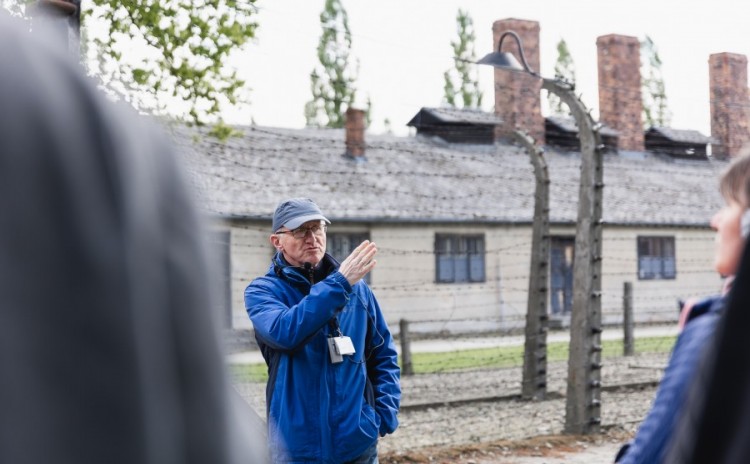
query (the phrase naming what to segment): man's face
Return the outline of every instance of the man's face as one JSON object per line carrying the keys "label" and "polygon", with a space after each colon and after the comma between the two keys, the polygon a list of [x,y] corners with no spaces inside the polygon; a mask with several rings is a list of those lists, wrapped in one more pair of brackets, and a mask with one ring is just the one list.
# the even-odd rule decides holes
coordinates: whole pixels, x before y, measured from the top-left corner
{"label": "man's face", "polygon": [[270,239],[273,246],[282,253],[287,262],[294,266],[302,267],[305,262],[309,262],[312,266],[316,266],[322,259],[324,255],[326,247],[326,227],[324,222],[319,220],[314,220],[305,223],[297,229],[292,231],[283,226],[279,231],[271,235]]}

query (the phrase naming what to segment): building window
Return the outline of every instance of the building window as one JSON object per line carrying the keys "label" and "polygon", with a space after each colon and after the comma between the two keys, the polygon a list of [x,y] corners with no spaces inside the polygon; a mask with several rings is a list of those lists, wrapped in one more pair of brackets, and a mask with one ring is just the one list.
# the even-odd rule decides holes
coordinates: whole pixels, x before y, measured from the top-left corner
{"label": "building window", "polygon": [[[336,259],[339,263],[345,259],[351,252],[365,240],[369,240],[370,238],[369,233],[365,232],[361,233],[329,233],[327,235],[327,252]],[[363,279],[366,283],[371,284],[371,271]]]}
{"label": "building window", "polygon": [[437,234],[435,241],[436,269],[436,279],[438,283],[485,282],[485,260],[484,235]]}
{"label": "building window", "polygon": [[638,275],[640,280],[671,279],[676,278],[675,245],[674,237],[637,237],[638,261]]}

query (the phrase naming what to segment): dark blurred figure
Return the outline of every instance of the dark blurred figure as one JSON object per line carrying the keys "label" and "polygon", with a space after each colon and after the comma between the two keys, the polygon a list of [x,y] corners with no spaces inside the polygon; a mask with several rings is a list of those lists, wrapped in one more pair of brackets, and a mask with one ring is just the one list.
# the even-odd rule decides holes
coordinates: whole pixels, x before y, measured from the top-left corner
{"label": "dark blurred figure", "polygon": [[727,308],[696,377],[689,390],[664,462],[671,463],[697,464],[701,463],[724,464],[745,463],[750,462],[750,360],[748,345],[748,334],[750,330],[750,247],[745,247],[739,271],[727,299]]}
{"label": "dark blurred figure", "polygon": [[[711,227],[716,231],[714,267],[718,274],[725,277],[721,294],[700,300],[689,300],[684,304],[679,320],[679,326],[683,329],[677,338],[651,408],[632,441],[621,449],[615,461],[624,464],[645,464],[666,462],[666,454],[678,420],[687,404],[688,391],[701,373],[701,364],[717,335],[717,329],[726,311],[729,293],[734,286],[734,279],[739,269],[744,248],[750,233],[750,147],[747,147],[728,165],[719,182],[719,190],[726,203],[710,220]],[[711,460],[694,462],[715,462]]]}
{"label": "dark blurred figure", "polygon": [[209,309],[208,274],[201,238],[202,229],[172,154],[172,147],[152,130],[153,121],[105,100],[69,60],[44,45],[0,11],[0,463],[115,463],[140,464],[264,462],[264,439],[251,412],[230,388]]}

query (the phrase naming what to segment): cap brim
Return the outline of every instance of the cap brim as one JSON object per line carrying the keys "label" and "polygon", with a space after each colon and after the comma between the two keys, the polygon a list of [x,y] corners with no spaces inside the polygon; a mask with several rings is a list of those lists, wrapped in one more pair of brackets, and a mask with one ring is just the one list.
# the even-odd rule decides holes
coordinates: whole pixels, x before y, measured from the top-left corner
{"label": "cap brim", "polygon": [[289,229],[295,229],[307,222],[315,220],[320,220],[324,221],[330,225],[330,221],[321,214],[312,214],[310,215],[300,216],[293,219],[282,225]]}

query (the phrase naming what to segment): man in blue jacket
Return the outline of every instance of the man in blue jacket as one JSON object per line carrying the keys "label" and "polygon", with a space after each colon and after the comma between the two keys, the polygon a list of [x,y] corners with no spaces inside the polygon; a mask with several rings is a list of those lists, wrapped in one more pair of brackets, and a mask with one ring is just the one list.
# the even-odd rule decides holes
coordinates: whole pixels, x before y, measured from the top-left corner
{"label": "man in blue jacket", "polygon": [[270,453],[274,462],[283,463],[319,462],[334,463],[377,463],[377,439],[397,429],[400,398],[400,373],[393,339],[375,297],[362,278],[375,266],[377,249],[374,243],[365,240],[340,264],[325,252],[327,219],[311,199],[293,198],[280,203],[274,214],[270,241],[277,251],[267,274],[254,280],[245,290],[245,305],[254,327],[256,338],[268,366],[269,377],[266,395]]}

